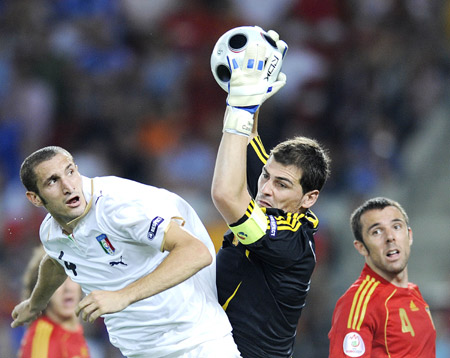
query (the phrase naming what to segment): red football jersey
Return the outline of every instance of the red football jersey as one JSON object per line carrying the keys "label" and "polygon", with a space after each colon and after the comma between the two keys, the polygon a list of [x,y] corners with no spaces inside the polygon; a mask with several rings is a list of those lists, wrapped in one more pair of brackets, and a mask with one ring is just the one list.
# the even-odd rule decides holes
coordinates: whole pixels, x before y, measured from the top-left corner
{"label": "red football jersey", "polygon": [[18,358],[89,358],[89,351],[83,333],[83,329],[81,323],[77,331],[68,331],[45,316],[42,316],[34,321],[27,330],[22,340]]}
{"label": "red football jersey", "polygon": [[329,333],[330,347],[330,358],[362,357],[387,358],[435,358],[436,331],[431,316],[428,304],[424,300],[416,284],[409,283],[407,288],[402,288],[391,284],[365,265],[360,277],[337,302],[333,315],[331,329]]}

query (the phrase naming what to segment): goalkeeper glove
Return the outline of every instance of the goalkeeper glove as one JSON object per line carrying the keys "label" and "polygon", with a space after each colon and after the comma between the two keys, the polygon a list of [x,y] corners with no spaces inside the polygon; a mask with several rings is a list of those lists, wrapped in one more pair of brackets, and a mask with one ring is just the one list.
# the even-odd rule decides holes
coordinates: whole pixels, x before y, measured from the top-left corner
{"label": "goalkeeper glove", "polygon": [[226,132],[240,135],[248,137],[251,133],[253,128],[254,118],[253,114],[246,110],[235,107],[227,106],[224,117],[224,123],[223,132]]}
{"label": "goalkeeper glove", "polygon": [[276,46],[281,53],[282,55],[283,60],[287,52],[288,48],[287,44],[283,41],[279,39],[279,35],[276,31],[272,30],[269,30],[267,33],[274,42]]}
{"label": "goalkeeper glove", "polygon": [[[286,43],[279,39],[279,34],[272,30],[268,30],[268,34],[278,49],[280,53],[274,52],[266,63],[265,58],[266,49],[265,45],[249,44],[245,52],[242,69],[234,58],[227,57],[228,62],[231,73],[231,77],[229,84],[227,102],[228,106],[225,113],[224,124],[224,131],[241,135],[249,136],[252,130],[254,120],[253,115],[258,109],[262,103],[280,90],[286,83],[286,78],[285,74],[280,72],[282,61],[287,51],[288,47]],[[269,85],[270,76],[277,76],[276,81]]]}
{"label": "goalkeeper glove", "polygon": [[242,108],[254,114],[261,104],[269,98],[285,85],[286,81],[286,77],[283,73],[279,73],[276,81],[270,85],[268,81],[270,77],[274,72],[278,71],[281,66],[282,59],[279,53],[274,52],[266,63],[265,58],[266,47],[263,45],[253,44],[248,44],[241,69],[235,59],[227,57],[231,71],[231,78],[229,82],[229,88],[227,102],[230,106]]}

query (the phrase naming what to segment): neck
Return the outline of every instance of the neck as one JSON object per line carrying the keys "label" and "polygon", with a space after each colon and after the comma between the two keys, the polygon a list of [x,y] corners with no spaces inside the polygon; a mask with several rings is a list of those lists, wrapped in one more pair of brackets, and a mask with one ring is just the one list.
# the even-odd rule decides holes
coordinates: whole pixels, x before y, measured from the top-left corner
{"label": "neck", "polygon": [[69,222],[67,222],[67,218],[54,216],[54,218],[60,226],[62,228],[62,232],[66,235],[68,235],[72,234],[79,220],[80,219],[85,216],[85,213],[82,215],[73,220]]}
{"label": "neck", "polygon": [[407,288],[408,286],[408,276],[406,268],[402,271],[402,272],[392,277],[392,280],[389,282],[396,286],[404,288]]}
{"label": "neck", "polygon": [[408,286],[408,274],[406,265],[400,272],[388,272],[380,270],[376,267],[375,266],[370,264],[371,263],[367,263],[370,268],[380,276],[382,277],[390,283],[398,287],[407,288]]}

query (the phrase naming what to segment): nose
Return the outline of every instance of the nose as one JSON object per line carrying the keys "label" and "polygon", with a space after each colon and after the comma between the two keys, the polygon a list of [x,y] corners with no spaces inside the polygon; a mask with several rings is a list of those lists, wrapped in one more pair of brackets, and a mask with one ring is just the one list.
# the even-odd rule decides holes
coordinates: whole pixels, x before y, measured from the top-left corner
{"label": "nose", "polygon": [[393,230],[389,229],[387,229],[386,232],[386,241],[388,242],[395,241],[395,236],[393,232]]}
{"label": "nose", "polygon": [[67,292],[70,291],[70,285],[69,280],[67,277],[66,282],[65,280],[61,286],[63,291],[63,292]]}
{"label": "nose", "polygon": [[67,278],[62,285],[64,293],[65,292],[72,292],[78,289],[79,288],[78,284],[77,284],[70,279],[71,278]]}
{"label": "nose", "polygon": [[264,195],[270,195],[272,194],[272,190],[273,188],[271,183],[270,180],[269,180],[262,184],[261,191]]}
{"label": "nose", "polygon": [[71,181],[65,178],[62,178],[61,181],[62,189],[64,194],[69,194],[71,193],[73,189],[73,185],[72,185]]}

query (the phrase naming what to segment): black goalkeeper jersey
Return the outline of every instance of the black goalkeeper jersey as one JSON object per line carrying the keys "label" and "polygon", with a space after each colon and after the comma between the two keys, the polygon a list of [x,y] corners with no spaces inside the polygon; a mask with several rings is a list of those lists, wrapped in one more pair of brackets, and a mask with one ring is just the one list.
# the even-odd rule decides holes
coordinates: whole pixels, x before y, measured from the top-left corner
{"label": "black goalkeeper jersey", "polygon": [[[230,230],[225,234],[223,244],[217,255],[217,282],[219,301],[225,310],[233,328],[233,336],[243,358],[288,358],[292,356],[297,325],[310,285],[310,280],[316,261],[313,235],[317,229],[318,219],[309,209],[305,214],[289,213],[273,208],[262,208],[268,223],[266,234],[254,243],[245,245],[238,241]],[[256,196],[258,178],[268,157],[258,136],[250,143],[247,155],[247,173],[249,190],[253,198]],[[249,218],[244,215],[235,225],[242,223]],[[247,210],[251,211],[254,204],[253,199]]]}

